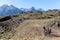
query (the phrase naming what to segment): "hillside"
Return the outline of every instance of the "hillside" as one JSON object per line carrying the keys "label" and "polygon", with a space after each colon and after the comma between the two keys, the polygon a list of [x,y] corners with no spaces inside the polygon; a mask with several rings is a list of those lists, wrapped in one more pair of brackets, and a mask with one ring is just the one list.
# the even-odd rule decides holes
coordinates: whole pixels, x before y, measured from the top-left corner
{"label": "hillside", "polygon": [[[5,40],[5,39],[8,40],[9,39],[17,40],[18,38],[20,40],[24,39],[24,38],[27,38],[25,40],[29,40],[30,37],[30,40],[40,40],[41,39],[41,40],[48,40],[46,39],[46,36],[44,36],[44,34],[43,34],[43,29],[42,29],[45,26],[51,28],[54,34],[56,33],[58,33],[56,34],[58,36],[60,33],[59,32],[60,30],[58,29],[58,24],[60,25],[60,11],[59,10],[48,10],[48,11],[43,11],[44,12],[37,10],[34,11],[23,12],[18,14],[13,14],[14,15],[2,16],[0,17],[0,28],[1,30],[0,30],[0,39],[4,39]],[[56,38],[56,39],[59,39],[59,37],[54,37],[52,36],[52,37],[48,37],[50,39],[51,38],[51,40]],[[57,26],[56,23],[58,23]],[[53,25],[53,27],[50,26]],[[32,37],[32,39],[31,38]],[[42,37],[40,38],[40,37]],[[15,39],[15,38],[17,38]],[[35,39],[35,38],[37,38]],[[55,24],[54,24],[55,23]],[[59,27],[60,27],[60,26]],[[54,32],[55,32],[55,33]]]}
{"label": "hillside", "polygon": [[[23,22],[19,25],[19,27],[16,28],[16,33],[15,33],[15,36],[10,39],[13,39],[13,40],[60,40],[59,34],[60,35],[60,32],[59,31],[60,31],[60,29],[58,29],[57,27],[55,28],[55,27],[50,28],[52,29],[53,32],[52,34],[58,35],[56,37],[53,35],[49,37],[44,35],[44,33],[43,33],[43,28],[45,25],[46,27],[50,27],[52,23],[53,24],[54,19],[43,19],[43,20],[27,20]],[[50,25],[50,26],[47,25]],[[50,23],[50,24],[49,24]]]}

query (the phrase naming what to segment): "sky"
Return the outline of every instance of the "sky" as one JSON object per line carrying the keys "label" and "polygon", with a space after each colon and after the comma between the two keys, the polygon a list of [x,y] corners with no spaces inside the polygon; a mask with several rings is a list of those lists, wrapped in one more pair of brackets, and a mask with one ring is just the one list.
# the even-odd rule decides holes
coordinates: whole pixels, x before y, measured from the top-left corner
{"label": "sky", "polygon": [[39,8],[41,8],[45,10],[52,9],[60,9],[60,0],[0,0],[0,6],[1,6],[5,4],[10,5],[14,5],[15,7],[22,8],[27,8],[34,7],[38,9]]}

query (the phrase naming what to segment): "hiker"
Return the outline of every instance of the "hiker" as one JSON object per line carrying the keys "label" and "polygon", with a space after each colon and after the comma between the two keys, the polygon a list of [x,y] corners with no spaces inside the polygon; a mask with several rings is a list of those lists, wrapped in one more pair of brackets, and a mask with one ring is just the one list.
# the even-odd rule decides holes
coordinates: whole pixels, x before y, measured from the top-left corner
{"label": "hiker", "polygon": [[47,36],[47,31],[46,27],[43,27],[44,31],[44,35]]}
{"label": "hiker", "polygon": [[43,26],[45,36],[52,34],[51,33],[51,29],[44,27]]}
{"label": "hiker", "polygon": [[57,25],[58,25],[59,28],[60,26],[60,22],[59,21]]}
{"label": "hiker", "polygon": [[47,34],[50,35],[51,33],[51,29],[47,28]]}

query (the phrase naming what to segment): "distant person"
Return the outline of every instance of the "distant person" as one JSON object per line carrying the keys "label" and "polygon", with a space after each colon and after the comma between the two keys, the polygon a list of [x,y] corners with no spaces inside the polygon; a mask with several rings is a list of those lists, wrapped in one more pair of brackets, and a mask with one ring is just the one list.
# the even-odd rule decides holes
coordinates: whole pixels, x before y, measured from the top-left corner
{"label": "distant person", "polygon": [[47,34],[50,35],[51,33],[51,29],[47,28]]}
{"label": "distant person", "polygon": [[43,26],[44,32],[45,37],[46,36],[51,34],[51,29],[44,27]]}
{"label": "distant person", "polygon": [[44,31],[44,35],[47,36],[47,31],[46,27],[43,27]]}
{"label": "distant person", "polygon": [[58,23],[58,27],[60,27],[60,23]]}

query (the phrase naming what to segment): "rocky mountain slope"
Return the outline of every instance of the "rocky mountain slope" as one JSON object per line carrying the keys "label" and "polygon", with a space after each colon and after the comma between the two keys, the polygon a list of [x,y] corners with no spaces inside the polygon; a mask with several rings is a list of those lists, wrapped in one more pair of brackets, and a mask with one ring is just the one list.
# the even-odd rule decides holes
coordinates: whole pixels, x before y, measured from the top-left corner
{"label": "rocky mountain slope", "polygon": [[[37,20],[27,20],[23,22],[19,25],[20,26],[16,28],[16,32],[14,37],[10,38],[13,40],[60,40],[60,31],[59,33],[60,29],[60,28],[57,28],[59,27],[55,25],[57,24],[53,25],[53,27],[51,27],[51,26],[54,22],[55,19],[53,18],[54,19],[49,19]],[[45,26],[48,27],[52,29],[52,35],[50,36],[45,36],[43,30],[44,25]],[[57,23],[57,22],[56,21],[56,23]],[[49,26],[49,25],[50,25],[50,26]]]}
{"label": "rocky mountain slope", "polygon": [[[47,36],[44,36],[44,34],[43,34],[43,29],[42,28],[45,26],[45,27],[48,27],[52,29],[52,31],[53,31],[54,35],[50,37],[48,37],[49,39],[51,38],[54,39],[55,37],[53,37],[57,35],[56,40],[57,38],[60,39],[58,38],[59,36],[58,35],[60,34],[59,32],[60,31],[59,28],[60,26],[59,25],[60,25],[60,21],[59,20],[60,20],[60,11],[58,10],[39,11],[39,10],[36,10],[36,11],[27,11],[27,12],[23,12],[18,14],[10,15],[9,16],[0,17],[0,28],[1,30],[0,30],[0,39],[4,39],[5,40],[6,39],[6,40],[13,39],[13,40],[16,38],[16,40],[22,40],[22,39],[29,40],[30,39],[30,40],[40,40],[40,39],[43,40],[43,39],[46,39],[47,40],[46,38]],[[51,27],[53,25],[53,27]],[[40,38],[41,36],[42,38]],[[57,24],[57,23],[59,23]],[[57,34],[55,35],[55,34]],[[31,37],[33,37],[31,38]],[[59,25],[58,24],[59,24]],[[35,39],[36,38],[36,39]]]}

